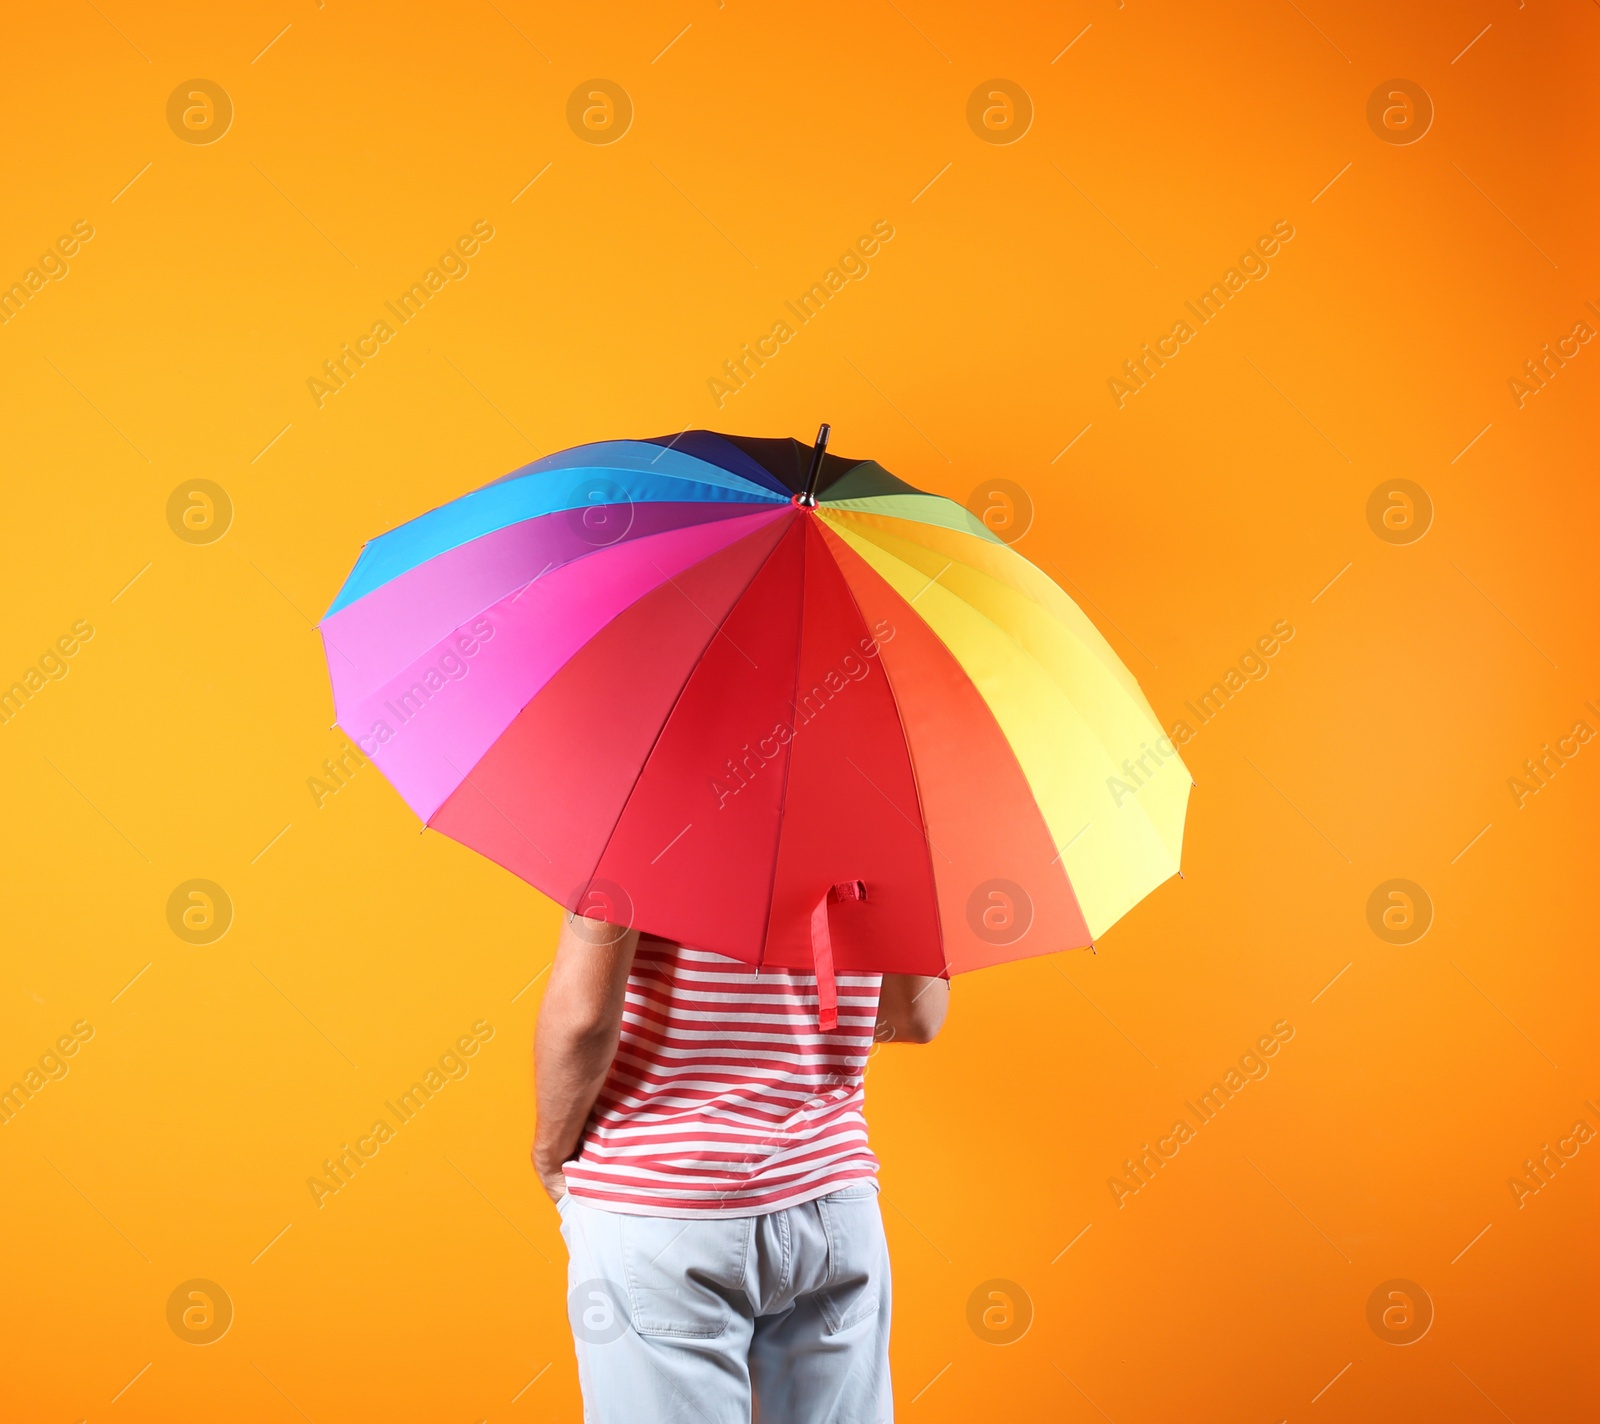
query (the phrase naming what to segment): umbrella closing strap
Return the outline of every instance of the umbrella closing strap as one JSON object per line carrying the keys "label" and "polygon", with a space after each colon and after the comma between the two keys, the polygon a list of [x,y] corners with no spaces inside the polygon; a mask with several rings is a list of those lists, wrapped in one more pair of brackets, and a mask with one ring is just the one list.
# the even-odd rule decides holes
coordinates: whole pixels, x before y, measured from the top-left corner
{"label": "umbrella closing strap", "polygon": [[863,881],[855,880],[838,883],[831,887],[814,908],[811,918],[811,935],[814,965],[818,986],[818,1025],[823,1031],[837,1028],[837,989],[828,911],[830,901],[865,901],[868,895]]}

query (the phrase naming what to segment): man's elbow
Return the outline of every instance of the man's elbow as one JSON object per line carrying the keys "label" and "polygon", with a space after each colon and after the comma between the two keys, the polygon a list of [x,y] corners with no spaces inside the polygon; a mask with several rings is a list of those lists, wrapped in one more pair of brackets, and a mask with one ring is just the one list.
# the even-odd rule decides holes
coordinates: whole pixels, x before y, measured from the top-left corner
{"label": "man's elbow", "polygon": [[539,1027],[539,1036],[548,1048],[560,1055],[586,1058],[613,1052],[620,1035],[620,1024],[617,1016],[602,1006],[563,1006],[559,1011],[543,1015]]}
{"label": "man's elbow", "polygon": [[948,982],[940,979],[929,979],[911,999],[899,1017],[897,1036],[901,1041],[918,1044],[926,1044],[932,1041],[942,1029],[947,1015],[949,995]]}
{"label": "man's elbow", "polygon": [[565,1025],[565,1039],[570,1050],[583,1056],[608,1055],[615,1051],[620,1035],[620,1025],[614,1017],[603,1015],[579,1017]]}

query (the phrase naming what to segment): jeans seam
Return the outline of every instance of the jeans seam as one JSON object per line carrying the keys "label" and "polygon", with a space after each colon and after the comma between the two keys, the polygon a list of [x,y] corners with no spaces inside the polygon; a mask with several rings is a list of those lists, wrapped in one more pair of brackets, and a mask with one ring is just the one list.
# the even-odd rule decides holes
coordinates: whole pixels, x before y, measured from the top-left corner
{"label": "jeans seam", "polygon": [[782,1267],[776,1295],[781,1299],[787,1291],[791,1280],[793,1261],[792,1236],[790,1225],[790,1212],[786,1210],[779,1214],[778,1224],[782,1245]]}

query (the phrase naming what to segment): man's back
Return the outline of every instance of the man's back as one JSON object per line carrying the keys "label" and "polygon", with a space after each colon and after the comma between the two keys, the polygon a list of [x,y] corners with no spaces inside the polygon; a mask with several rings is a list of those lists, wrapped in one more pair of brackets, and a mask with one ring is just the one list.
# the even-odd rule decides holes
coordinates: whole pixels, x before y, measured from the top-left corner
{"label": "man's back", "polygon": [[868,1145],[863,1108],[863,1076],[877,1018],[881,975],[845,974],[838,976],[838,1027],[825,1032],[817,1027],[817,982],[814,973],[762,969],[712,954],[641,937],[628,978],[619,1045],[576,1156],[563,1167],[568,1190],[589,1204],[631,1214],[740,1216],[783,1209],[876,1176],[878,1164]]}

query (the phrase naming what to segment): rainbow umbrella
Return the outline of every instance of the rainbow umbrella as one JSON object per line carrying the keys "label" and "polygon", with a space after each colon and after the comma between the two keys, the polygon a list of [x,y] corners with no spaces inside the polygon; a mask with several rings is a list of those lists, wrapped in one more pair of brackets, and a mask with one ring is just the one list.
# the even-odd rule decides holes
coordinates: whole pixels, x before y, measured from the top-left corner
{"label": "rainbow umbrella", "polygon": [[1066,593],[959,504],[908,485],[874,462],[825,454],[827,426],[816,444],[691,431],[665,438],[591,443],[538,461],[370,541],[321,625],[339,722],[426,825],[484,854],[565,906],[753,964],[818,970],[820,1020],[832,1022],[835,970],[945,974],[1086,945],[1178,869],[1190,777],[1132,676]]}

